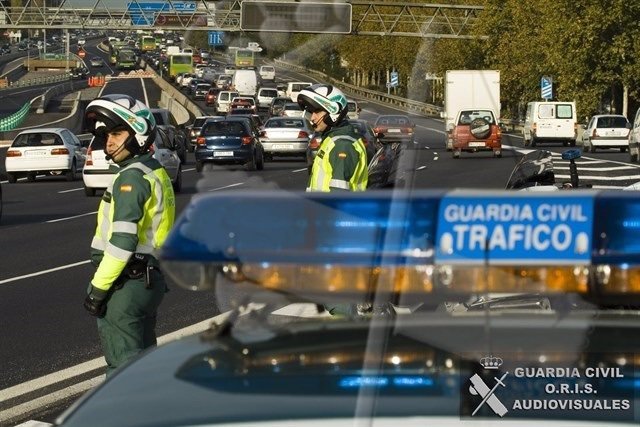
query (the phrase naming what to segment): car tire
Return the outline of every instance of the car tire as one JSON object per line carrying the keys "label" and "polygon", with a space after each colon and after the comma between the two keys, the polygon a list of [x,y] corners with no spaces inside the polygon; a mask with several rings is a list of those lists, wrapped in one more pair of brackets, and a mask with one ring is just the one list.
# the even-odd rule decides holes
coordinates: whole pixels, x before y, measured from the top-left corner
{"label": "car tire", "polygon": [[87,197],[95,197],[96,193],[96,190],[97,189],[84,186],[84,192]]}
{"label": "car tire", "polygon": [[203,168],[203,162],[199,161],[196,160],[195,166],[196,172],[202,172]]}
{"label": "car tire", "polygon": [[620,147],[620,152],[623,153],[627,151],[627,148],[625,147]]}
{"label": "car tire", "polygon": [[173,188],[175,193],[177,193],[181,192],[182,186],[182,168],[183,167],[179,166],[177,174],[176,180],[172,185]]}
{"label": "car tire", "polygon": [[257,165],[256,154],[257,153],[253,152],[250,161],[246,163],[247,172],[248,171],[254,171],[257,169]]}
{"label": "car tire", "polygon": [[453,158],[455,159],[459,159],[460,157],[461,152],[458,150],[454,150],[453,153]]}
{"label": "car tire", "polygon": [[72,161],[71,169],[66,172],[65,175],[67,181],[71,182],[76,180],[77,174],[77,168],[75,160]]}
{"label": "car tire", "polygon": [[262,151],[260,151],[260,156],[256,164],[257,171],[258,170],[264,170],[264,163],[265,165],[264,156],[264,152]]}
{"label": "car tire", "polygon": [[34,172],[29,172],[27,175],[27,180],[30,182],[35,182],[36,180],[36,173]]}
{"label": "car tire", "polygon": [[630,153],[630,162],[638,162],[638,153],[632,154],[634,153]]}
{"label": "car tire", "polygon": [[532,137],[530,141],[530,143],[531,147],[536,147],[537,145],[536,139]]}
{"label": "car tire", "polygon": [[9,183],[16,183],[17,181],[17,176],[15,174],[11,173],[7,173],[7,178]]}
{"label": "car tire", "polygon": [[472,120],[469,126],[470,131],[472,135],[476,138],[481,139],[486,139],[490,135],[491,131],[491,127],[488,121],[482,118],[477,118]]}

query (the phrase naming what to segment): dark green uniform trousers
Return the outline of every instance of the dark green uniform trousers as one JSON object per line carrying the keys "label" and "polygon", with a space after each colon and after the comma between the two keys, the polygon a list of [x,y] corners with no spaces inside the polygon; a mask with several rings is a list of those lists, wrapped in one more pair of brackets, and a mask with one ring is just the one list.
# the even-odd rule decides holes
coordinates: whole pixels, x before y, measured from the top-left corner
{"label": "dark green uniform trousers", "polygon": [[111,375],[116,369],[147,348],[156,345],[156,336],[155,332],[157,311],[166,291],[166,284],[161,273],[157,271],[152,271],[151,276],[152,289],[145,288],[145,279],[127,279],[121,288],[113,292],[107,302],[106,316],[97,320],[99,334],[107,364],[107,376]]}

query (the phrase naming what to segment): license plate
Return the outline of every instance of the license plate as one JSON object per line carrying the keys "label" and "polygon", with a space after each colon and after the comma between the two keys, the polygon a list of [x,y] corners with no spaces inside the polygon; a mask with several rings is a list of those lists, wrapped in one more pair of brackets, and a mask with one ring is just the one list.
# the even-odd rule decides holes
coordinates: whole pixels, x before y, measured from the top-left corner
{"label": "license plate", "polygon": [[30,150],[25,152],[25,155],[31,157],[31,156],[35,157],[39,157],[46,156],[48,152],[47,150]]}
{"label": "license plate", "polygon": [[274,144],[272,145],[273,149],[292,149],[294,148],[292,144]]}
{"label": "license plate", "polygon": [[483,142],[469,142],[468,146],[471,147],[484,147],[485,145],[485,143]]}
{"label": "license plate", "polygon": [[612,130],[613,131],[608,131],[606,135],[609,136],[620,136],[620,133],[618,131]]}
{"label": "license plate", "polygon": [[401,133],[401,130],[399,129],[388,129],[388,131],[386,132],[391,133]]}
{"label": "license plate", "polygon": [[232,156],[234,155],[233,151],[220,151],[218,152],[214,152],[214,157],[227,157]]}

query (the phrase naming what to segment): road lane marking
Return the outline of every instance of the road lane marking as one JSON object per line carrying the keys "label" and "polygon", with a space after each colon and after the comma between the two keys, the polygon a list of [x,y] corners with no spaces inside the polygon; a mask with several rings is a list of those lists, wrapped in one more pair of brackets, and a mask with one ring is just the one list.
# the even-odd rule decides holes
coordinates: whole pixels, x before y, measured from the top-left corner
{"label": "road lane marking", "polygon": [[84,189],[84,187],[78,187],[80,188],[76,188],[67,190],[59,191],[58,194],[68,193],[71,192],[80,191]]}
{"label": "road lane marking", "polygon": [[416,171],[419,171],[427,168],[427,166],[421,166],[417,168]]}
{"label": "road lane marking", "polygon": [[[599,168],[595,167],[584,167],[582,162],[578,162],[577,164],[579,171],[583,172],[584,171],[612,171],[621,170],[636,169],[630,165],[626,166],[602,167]],[[554,160],[554,169],[563,170],[570,170],[570,166],[556,166]]]}
{"label": "road lane marking", "polygon": [[54,223],[69,220],[78,218],[91,215],[94,215],[98,213],[98,211],[94,211],[92,212],[86,213],[68,217],[45,221],[45,223]]}
{"label": "road lane marking", "polygon": [[53,272],[62,270],[90,263],[90,260],[87,260],[52,268],[25,275],[10,278],[6,279],[0,280],[0,284],[3,284],[12,282],[32,277],[34,277],[46,274]]}
{"label": "road lane marking", "polygon": [[305,171],[309,170],[306,168],[301,168],[303,169],[298,169],[291,171],[294,173]]}
{"label": "road lane marking", "polygon": [[231,184],[226,186],[215,188],[207,191],[211,192],[216,191],[217,191],[221,190],[238,186],[245,184],[243,183],[234,183],[236,184]]}

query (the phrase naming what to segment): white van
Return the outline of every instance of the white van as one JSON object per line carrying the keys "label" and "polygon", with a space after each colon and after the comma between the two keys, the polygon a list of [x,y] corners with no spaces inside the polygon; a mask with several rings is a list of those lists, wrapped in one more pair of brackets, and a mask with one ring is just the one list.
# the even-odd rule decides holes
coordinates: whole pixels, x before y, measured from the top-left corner
{"label": "white van", "polygon": [[236,91],[242,96],[248,96],[255,97],[257,91],[258,81],[257,76],[255,70],[245,69],[238,69],[234,74],[232,80],[232,85],[235,91]]}
{"label": "white van", "polygon": [[216,113],[226,113],[229,111],[229,107],[233,98],[239,96],[239,93],[235,91],[220,91],[217,97],[214,105]]}
{"label": "white van", "polygon": [[535,146],[539,143],[550,142],[562,142],[564,146],[570,145],[574,146],[576,142],[577,132],[577,128],[576,109],[575,102],[530,102],[527,106],[523,135],[525,146]]}
{"label": "white van", "polygon": [[258,108],[263,108],[268,109],[270,106],[273,99],[278,96],[277,89],[268,87],[263,87],[258,90],[257,97],[257,102]]}
{"label": "white van", "polygon": [[293,102],[297,102],[297,97],[300,91],[305,88],[310,86],[314,83],[306,82],[289,82],[285,93],[287,98],[288,96]]}
{"label": "white van", "polygon": [[275,68],[272,66],[266,66],[264,65],[260,67],[259,72],[260,76],[262,80],[267,80],[274,81],[275,79]]}

